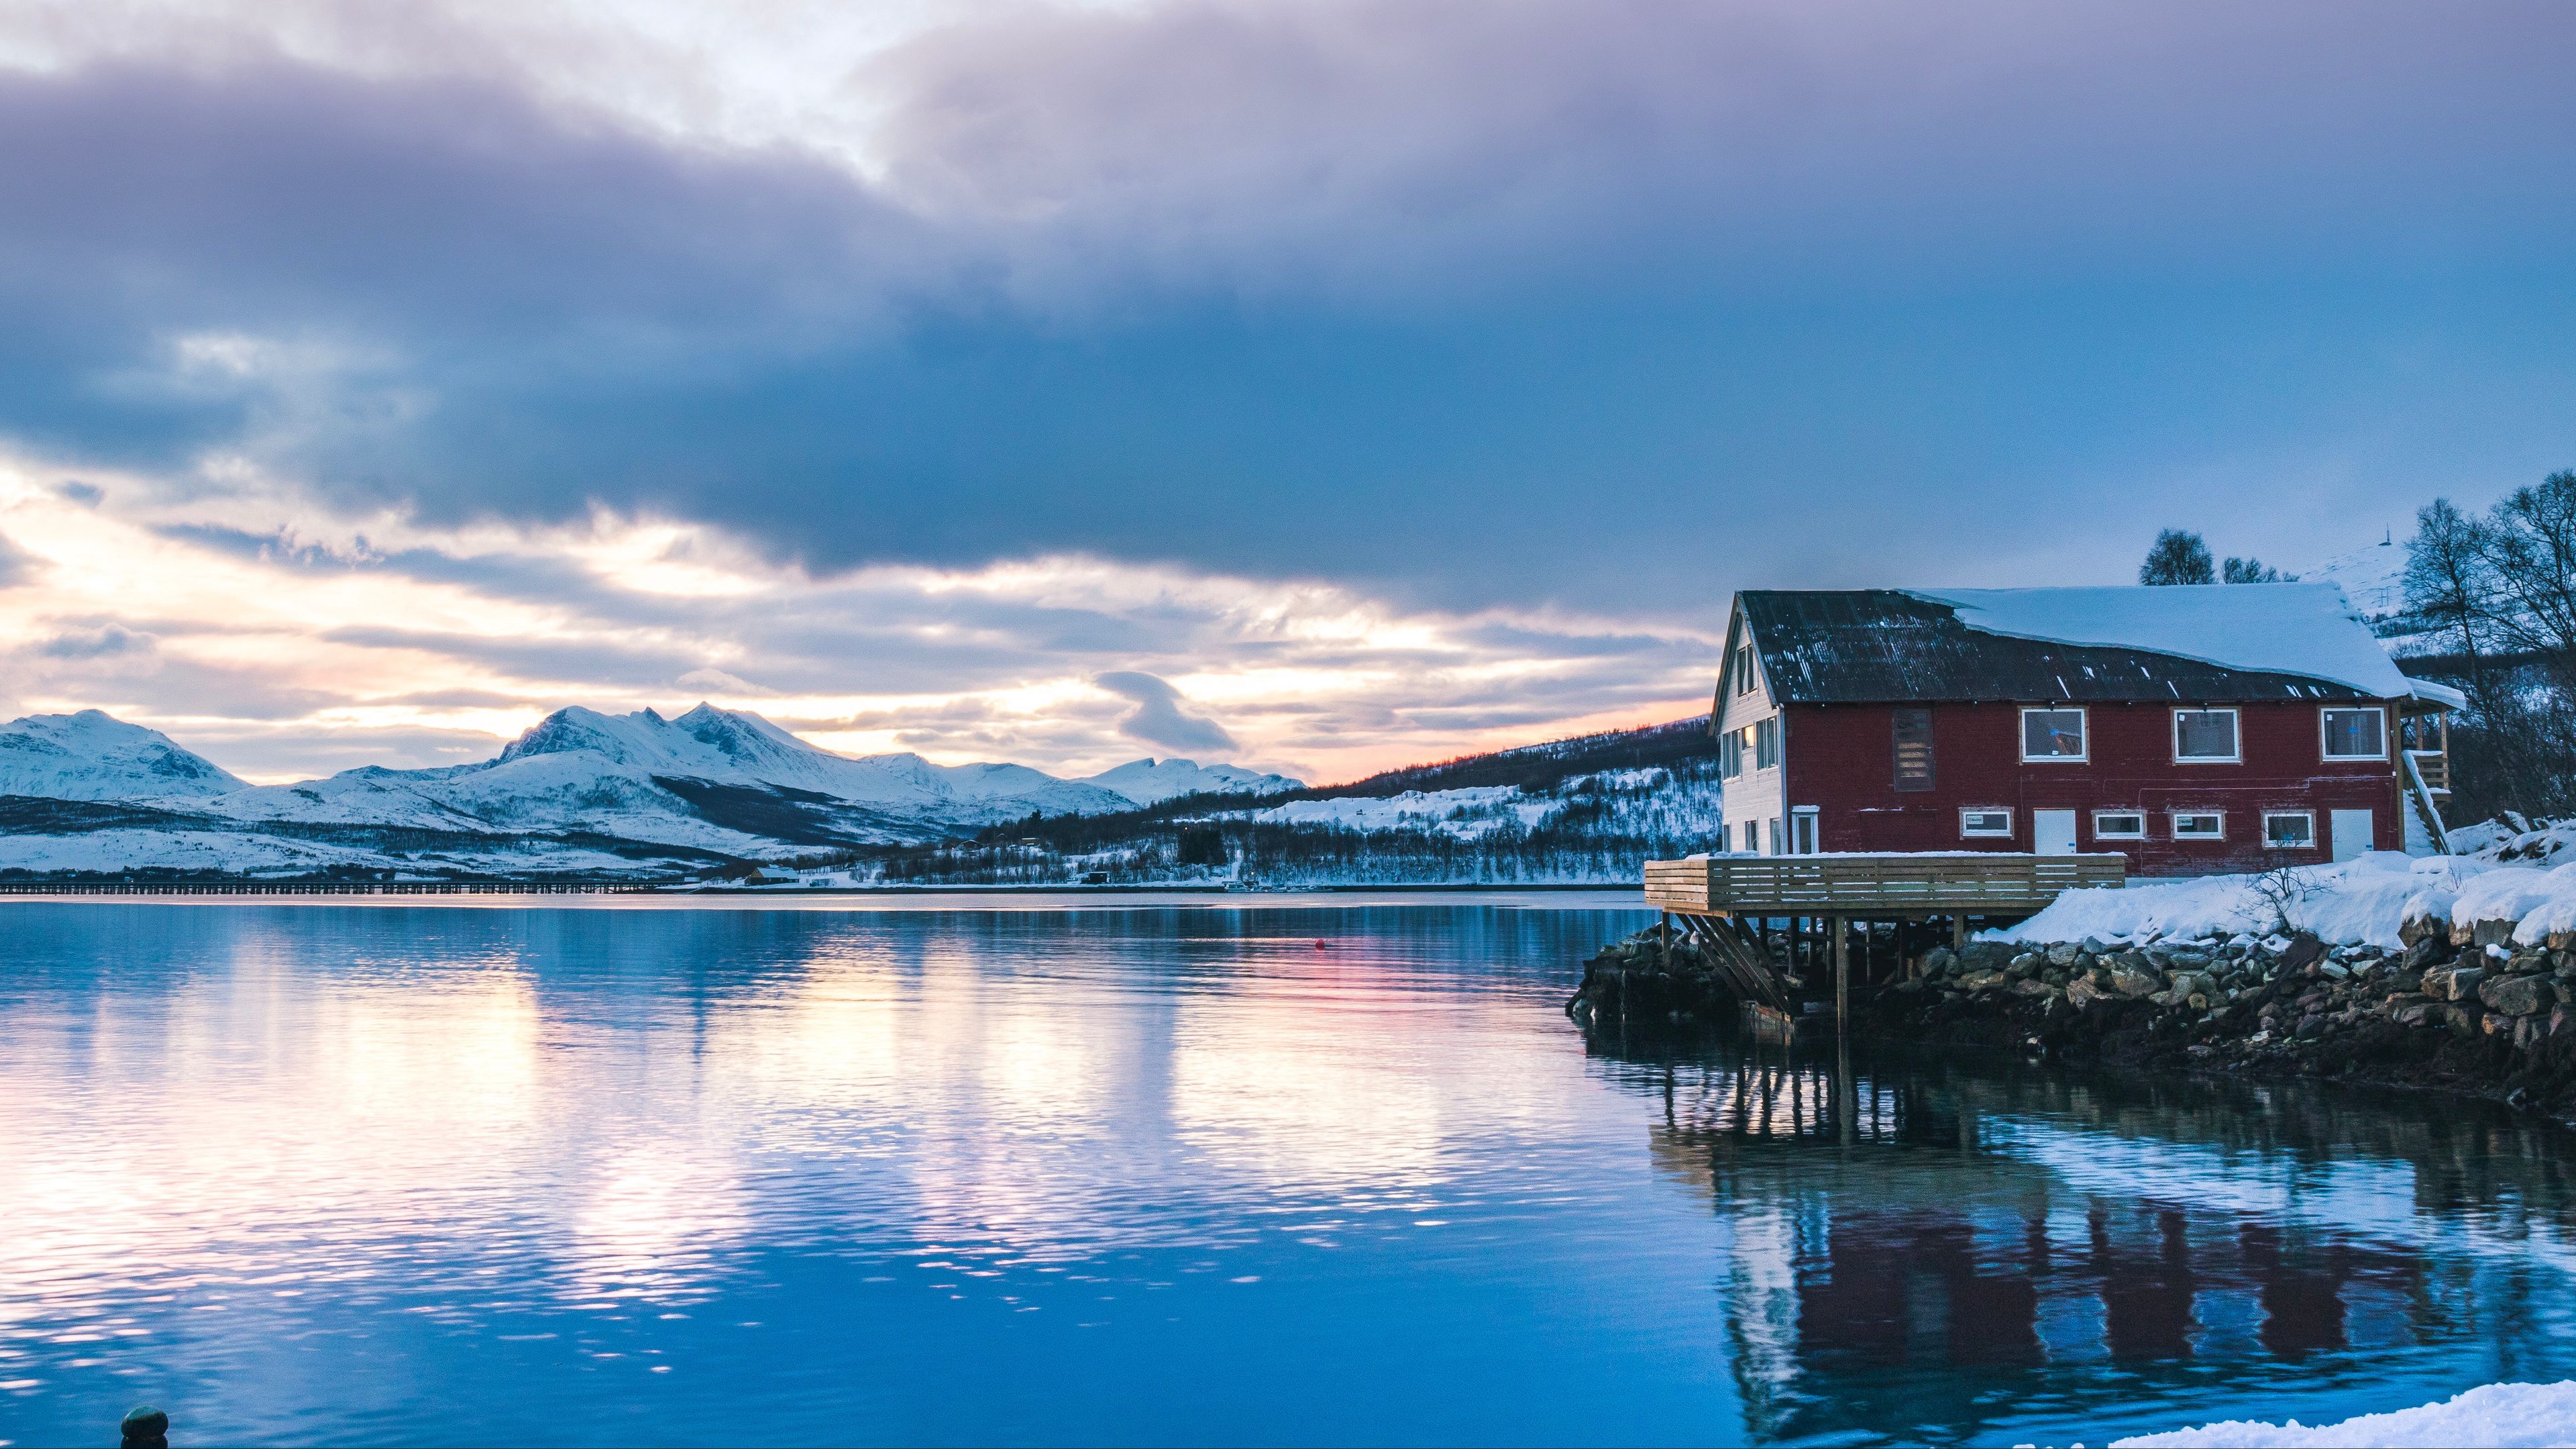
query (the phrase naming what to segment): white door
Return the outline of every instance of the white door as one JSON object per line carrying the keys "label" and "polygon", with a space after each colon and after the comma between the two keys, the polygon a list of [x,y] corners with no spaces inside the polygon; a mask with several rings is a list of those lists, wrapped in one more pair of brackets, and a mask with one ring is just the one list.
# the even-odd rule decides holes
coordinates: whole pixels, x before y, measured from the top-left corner
{"label": "white door", "polygon": [[2038,810],[2033,812],[2033,850],[2043,855],[2071,855],[2077,853],[2077,812],[2073,810]]}
{"label": "white door", "polygon": [[2374,848],[2375,834],[2374,812],[2367,809],[2336,809],[2331,812],[2331,844],[2333,860],[2340,862],[2352,859]]}

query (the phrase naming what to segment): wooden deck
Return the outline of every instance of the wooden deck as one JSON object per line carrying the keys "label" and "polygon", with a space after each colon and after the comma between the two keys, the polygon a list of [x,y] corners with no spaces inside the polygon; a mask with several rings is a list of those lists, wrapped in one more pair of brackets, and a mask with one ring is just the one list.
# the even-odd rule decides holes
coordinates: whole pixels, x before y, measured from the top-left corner
{"label": "wooden deck", "polygon": [[1716,856],[1701,860],[1648,861],[1643,869],[1647,905],[1686,916],[1841,917],[1882,920],[1930,916],[2030,914],[2043,908],[2068,889],[2119,888],[2125,881],[2125,858],[2119,854],[2039,855],[1995,852],[1944,854],[1845,854],[1802,856]]}

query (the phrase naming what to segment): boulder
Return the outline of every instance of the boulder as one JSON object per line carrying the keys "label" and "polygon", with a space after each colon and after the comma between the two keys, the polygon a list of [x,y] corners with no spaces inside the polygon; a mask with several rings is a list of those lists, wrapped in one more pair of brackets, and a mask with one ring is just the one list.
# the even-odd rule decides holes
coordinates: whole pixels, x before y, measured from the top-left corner
{"label": "boulder", "polygon": [[2065,988],[2066,999],[2076,1007],[2085,1007],[2097,1000],[2103,999],[2111,993],[2096,984],[2092,976],[2102,974],[2097,972],[2072,979]]}
{"label": "boulder", "polygon": [[1964,990],[1972,992],[1982,992],[2004,983],[2011,978],[2002,972],[1988,970],[1974,972],[1961,979],[1959,984]]}
{"label": "boulder", "polygon": [[2475,1036],[2479,1034],[2484,1013],[2478,1008],[2454,1002],[2444,1007],[2444,1019],[2453,1030],[2462,1036]]}
{"label": "boulder", "polygon": [[2445,961],[2450,954],[2446,935],[2440,936],[2429,935],[2413,942],[2403,956],[2404,969],[2418,972]]}
{"label": "boulder", "polygon": [[2123,966],[2115,967],[2112,973],[2111,987],[2123,997],[2138,998],[2151,996],[2165,989],[2165,983],[2150,971],[2132,969]]}
{"label": "boulder", "polygon": [[2060,943],[2049,948],[2046,953],[2049,964],[2061,967],[2071,966],[2078,955],[2083,953],[2083,947],[2076,943]]}
{"label": "boulder", "polygon": [[2441,1003],[2421,999],[2401,1005],[2395,1005],[2390,1013],[2390,1019],[2400,1026],[2412,1027],[2424,1025],[2427,1021],[2436,1019],[2436,1014],[2444,1010]]}
{"label": "boulder", "polygon": [[2507,1017],[2526,1017],[2538,1012],[2544,1004],[2556,1005],[2554,993],[2547,991],[2544,978],[2534,975],[2488,977],[2477,987],[2477,997],[2489,1010]]}
{"label": "boulder", "polygon": [[2004,973],[2018,979],[2025,978],[2035,973],[2040,967],[2044,958],[2035,953],[2024,953],[2014,956],[2003,968]]}
{"label": "boulder", "polygon": [[1921,961],[1922,973],[1927,976],[1937,976],[1946,974],[1957,959],[1956,954],[1947,946],[1937,946],[1926,952]]}
{"label": "boulder", "polygon": [[2503,947],[2509,951],[2518,921],[2494,919],[2478,921],[2473,925],[2469,944],[2482,950],[2489,947]]}
{"label": "boulder", "polygon": [[2028,997],[2056,997],[2064,994],[2061,988],[2039,979],[2025,979],[2015,983],[2012,989],[2017,994]]}

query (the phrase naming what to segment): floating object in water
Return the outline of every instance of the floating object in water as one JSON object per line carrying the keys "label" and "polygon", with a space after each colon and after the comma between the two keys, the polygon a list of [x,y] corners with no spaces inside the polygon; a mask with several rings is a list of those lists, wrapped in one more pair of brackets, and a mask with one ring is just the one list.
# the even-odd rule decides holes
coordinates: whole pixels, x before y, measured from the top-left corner
{"label": "floating object in water", "polygon": [[1327,942],[1321,939],[1314,941],[1314,948],[1318,950],[1323,950],[1327,949]]}

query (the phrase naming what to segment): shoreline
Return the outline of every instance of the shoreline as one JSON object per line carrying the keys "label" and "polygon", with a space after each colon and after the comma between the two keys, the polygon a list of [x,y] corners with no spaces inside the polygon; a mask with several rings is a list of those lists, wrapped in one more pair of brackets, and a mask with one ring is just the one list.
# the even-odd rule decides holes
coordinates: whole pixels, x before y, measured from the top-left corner
{"label": "shoreline", "polygon": [[364,888],[200,891],[92,889],[0,892],[0,912],[16,904],[478,909],[824,911],[842,912],[1120,910],[1183,909],[1208,911],[1307,910],[1345,911],[1392,906],[1440,906],[1551,910],[1612,910],[1649,913],[1639,888],[1611,886],[1334,886],[1262,891],[1150,886],[960,887],[879,889],[661,890],[579,890],[494,885],[452,890],[375,892]]}
{"label": "shoreline", "polygon": [[[2082,1069],[2106,1068],[2217,1081],[2308,1080],[2476,1099],[2576,1124],[2576,951],[2491,948],[2424,931],[2400,952],[2369,946],[2330,947],[2310,935],[2157,944],[2140,949],[2102,941],[2034,943],[1986,941],[1928,950],[1897,979],[1851,986],[1848,1030],[1854,1045],[1915,1051],[1967,1051]],[[1733,993],[1684,943],[1662,952],[1649,931],[1596,954],[1565,1011],[1585,1031],[1614,1022],[1672,1029],[1729,1028],[1740,1009]],[[1797,1017],[1799,1038],[1830,1040],[1836,1028],[1828,994],[1823,1012]]]}

